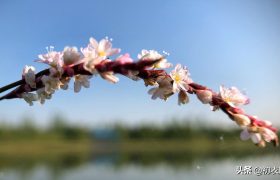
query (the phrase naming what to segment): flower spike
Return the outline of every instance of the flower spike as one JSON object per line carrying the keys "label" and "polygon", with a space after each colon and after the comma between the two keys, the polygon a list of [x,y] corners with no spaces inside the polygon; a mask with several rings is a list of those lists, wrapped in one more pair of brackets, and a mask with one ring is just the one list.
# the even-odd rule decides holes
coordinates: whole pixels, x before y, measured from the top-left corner
{"label": "flower spike", "polygon": [[[261,147],[265,146],[266,142],[272,142],[275,146],[279,145],[277,133],[277,129],[273,127],[271,122],[259,119],[258,117],[246,114],[243,109],[237,107],[240,105],[245,105],[249,103],[249,99],[235,87],[228,88],[224,86],[220,86],[220,91],[217,93],[205,86],[195,83],[190,77],[189,69],[179,64],[175,66],[175,69],[168,73],[163,69],[173,66],[166,60],[167,53],[161,54],[154,50],[143,50],[138,55],[138,61],[133,61],[129,54],[120,54],[120,48],[113,48],[111,40],[105,38],[99,41],[90,37],[89,44],[85,47],[80,49],[80,53],[76,47],[65,47],[62,52],[54,51],[54,47],[47,48],[47,53],[39,55],[39,62],[49,65],[49,68],[35,74],[35,68],[31,66],[25,66],[22,75],[22,79],[1,88],[0,93],[4,92],[15,87],[15,89],[0,98],[0,100],[17,98],[21,98],[31,105],[37,100],[43,105],[47,99],[51,99],[53,94],[60,89],[67,90],[72,77],[74,80],[74,91],[79,92],[82,87],[87,88],[91,87],[89,79],[94,75],[99,75],[104,79],[115,84],[119,80],[116,74],[122,75],[136,81],[142,79],[146,86],[154,86],[148,91],[152,99],[158,99],[166,100],[174,94],[178,94],[178,105],[187,104],[189,100],[188,94],[195,94],[202,103],[210,105],[214,111],[220,109],[243,130],[240,135],[241,140],[246,140],[251,139],[253,143]],[[113,55],[119,55],[114,61],[110,57]]]}

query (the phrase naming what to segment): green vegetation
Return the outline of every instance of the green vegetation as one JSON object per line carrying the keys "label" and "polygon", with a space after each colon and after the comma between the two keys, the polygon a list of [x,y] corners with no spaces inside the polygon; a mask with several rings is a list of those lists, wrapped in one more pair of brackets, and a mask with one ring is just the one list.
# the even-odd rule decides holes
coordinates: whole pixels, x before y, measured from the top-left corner
{"label": "green vegetation", "polygon": [[21,125],[15,126],[10,126],[4,125],[0,126],[0,156],[25,156],[29,155],[36,156],[49,156],[63,154],[73,154],[78,153],[82,154],[99,153],[112,153],[116,152],[125,154],[144,153],[186,153],[198,156],[225,156],[230,153],[237,156],[257,154],[279,152],[279,148],[275,148],[270,146],[264,149],[255,147],[251,142],[244,142],[239,139],[240,130],[235,129],[225,130],[226,129],[209,128],[197,125],[191,125],[187,123],[179,123],[175,121],[160,127],[158,126],[144,125],[131,128],[125,126],[119,125],[106,129],[93,130],[76,126],[72,126],[66,123],[67,122],[58,116],[51,121],[52,122],[47,128],[41,129],[35,126],[32,120],[28,119],[23,120]]}
{"label": "green vegetation", "polygon": [[47,128],[39,128],[35,126],[32,120],[28,119],[23,120],[21,125],[16,126],[0,125],[0,168],[15,167],[23,168],[33,167],[39,163],[48,164],[56,169],[70,166],[71,165],[75,166],[91,160],[106,158],[110,159],[116,166],[128,164],[132,162],[142,165],[151,165],[159,163],[166,163],[176,165],[183,165],[190,164],[194,161],[211,159],[216,160],[226,158],[241,158],[249,156],[257,156],[267,154],[279,154],[279,148],[275,148],[271,146],[263,149],[256,147],[250,142],[244,142],[239,139],[240,130],[236,129],[223,129],[209,128],[197,125],[192,125],[185,123],[172,122],[160,127],[158,126],[144,125],[132,128],[120,125],[116,125],[111,128],[93,130],[70,125],[65,122],[62,118],[56,117]]}
{"label": "green vegetation", "polygon": [[49,139],[54,140],[52,139],[71,140],[80,140],[89,139],[89,129],[87,129],[79,127],[72,126],[65,123],[66,121],[59,117],[55,117],[52,121],[52,122],[48,128],[42,129],[39,128],[34,125],[34,121],[30,119],[24,119],[20,125],[16,126],[6,125],[4,124],[0,125],[0,141],[10,141],[31,140],[45,140]]}

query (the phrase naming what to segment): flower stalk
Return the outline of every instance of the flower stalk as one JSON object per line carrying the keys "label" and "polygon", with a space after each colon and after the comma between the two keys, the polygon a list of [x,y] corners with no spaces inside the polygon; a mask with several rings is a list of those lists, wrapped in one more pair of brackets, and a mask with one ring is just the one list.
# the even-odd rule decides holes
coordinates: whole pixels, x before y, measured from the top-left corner
{"label": "flower stalk", "polygon": [[138,61],[134,61],[128,54],[121,55],[112,61],[109,57],[120,53],[120,49],[113,48],[111,41],[106,38],[98,42],[94,38],[90,38],[89,44],[79,52],[76,47],[65,47],[62,52],[54,51],[53,47],[47,48],[48,52],[39,56],[39,62],[49,65],[49,68],[35,74],[35,68],[31,66],[26,66],[23,71],[21,80],[15,82],[0,88],[0,93],[14,89],[0,98],[0,100],[18,98],[24,99],[29,105],[33,105],[33,102],[38,101],[42,104],[48,99],[50,99],[55,92],[60,89],[66,90],[69,86],[69,82],[74,78],[74,91],[79,92],[83,86],[85,89],[90,87],[90,78],[95,75],[99,75],[104,79],[112,83],[118,82],[118,78],[114,75],[119,74],[125,76],[135,81],[141,79],[143,80],[146,86],[154,86],[148,92],[153,99],[158,99],[166,100],[174,94],[178,94],[178,104],[180,105],[189,103],[188,94],[194,94],[203,104],[207,104],[211,106],[213,111],[222,110],[232,120],[243,129],[239,137],[243,140],[251,139],[253,143],[261,147],[265,146],[266,142],[272,142],[275,146],[279,145],[277,134],[277,129],[268,121],[259,119],[258,117],[246,114],[239,106],[248,104],[250,100],[235,87],[227,88],[221,85],[218,93],[205,86],[196,83],[190,78],[190,74],[187,68],[179,64],[175,66],[175,69],[169,73],[163,69],[173,66],[166,59],[167,53],[161,54],[154,50],[142,50],[138,57]]}

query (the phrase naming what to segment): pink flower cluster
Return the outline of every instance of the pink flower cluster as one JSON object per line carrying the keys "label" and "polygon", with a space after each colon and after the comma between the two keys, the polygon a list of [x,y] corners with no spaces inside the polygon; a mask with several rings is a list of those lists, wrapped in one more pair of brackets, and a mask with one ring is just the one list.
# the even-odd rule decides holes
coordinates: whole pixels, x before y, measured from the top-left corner
{"label": "pink flower cluster", "polygon": [[198,87],[194,84],[194,88],[193,90],[196,94],[198,98],[204,103],[209,103],[213,107],[213,111],[220,109],[228,115],[230,119],[236,122],[236,124],[242,128],[243,130],[240,135],[241,140],[246,140],[251,139],[253,143],[261,147],[264,147],[266,143],[264,142],[273,142],[276,147],[280,143],[278,142],[277,129],[272,126],[272,123],[266,120],[262,120],[257,117],[246,114],[243,110],[238,107],[238,105],[245,105],[249,103],[249,99],[243,94],[235,87],[227,88],[223,86],[220,86],[220,91],[218,94],[209,89],[205,87]]}
{"label": "pink flower cluster", "polygon": [[[0,92],[16,87],[13,91],[1,97],[0,100],[16,98],[22,98],[32,106],[34,101],[38,101],[42,104],[48,99],[50,99],[55,92],[60,89],[67,90],[72,78],[74,81],[74,91],[79,92],[82,87],[87,88],[91,87],[89,79],[94,75],[99,75],[104,79],[114,84],[119,80],[116,74],[121,74],[133,80],[137,80],[142,79],[146,86],[154,86],[148,91],[152,99],[161,99],[166,100],[174,94],[178,94],[178,105],[185,104],[189,102],[188,94],[195,94],[200,101],[204,104],[208,104],[212,107],[213,111],[220,109],[225,113],[243,129],[240,136],[242,140],[251,139],[257,145],[262,147],[265,146],[265,142],[272,142],[278,146],[278,138],[275,129],[269,121],[262,120],[254,116],[246,114],[238,105],[245,105],[249,103],[249,99],[235,87],[228,88],[221,85],[219,94],[206,87],[193,82],[187,68],[179,64],[169,73],[163,69],[172,67],[172,64],[168,62],[166,58],[168,54],[165,52],[161,54],[154,50],[142,50],[138,55],[138,61],[133,61],[129,54],[125,54],[119,55],[120,49],[112,47],[112,42],[107,38],[98,41],[91,37],[89,43],[85,48],[80,48],[80,52],[76,47],[65,47],[62,52],[54,51],[53,47],[46,48],[48,53],[40,55],[37,61],[49,65],[49,68],[42,71],[36,74],[33,66],[25,66],[22,75],[22,80],[18,81],[0,89]],[[118,55],[116,59],[111,61],[113,55]]]}

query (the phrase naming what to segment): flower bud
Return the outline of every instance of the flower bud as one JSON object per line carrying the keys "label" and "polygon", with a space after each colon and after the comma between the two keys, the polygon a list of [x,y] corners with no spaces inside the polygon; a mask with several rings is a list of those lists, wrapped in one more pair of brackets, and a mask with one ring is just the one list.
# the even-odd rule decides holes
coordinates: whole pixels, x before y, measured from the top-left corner
{"label": "flower bud", "polygon": [[75,47],[65,47],[63,53],[63,60],[65,65],[70,65],[74,64],[78,62],[80,58],[80,55],[77,48]]}
{"label": "flower bud", "polygon": [[25,81],[30,87],[35,88],[36,88],[36,84],[35,79],[36,81],[35,68],[32,66],[25,66],[23,70],[23,73],[22,74]]}
{"label": "flower bud", "polygon": [[197,89],[196,94],[198,98],[203,104],[207,104],[211,102],[212,100],[212,92],[208,90],[198,90]]}
{"label": "flower bud", "polygon": [[252,133],[251,136],[251,140],[252,140],[254,144],[258,144],[262,141],[261,134],[259,133]]}
{"label": "flower bud", "polygon": [[112,83],[117,83],[119,80],[119,78],[113,75],[115,74],[111,71],[107,71],[109,72],[100,73],[101,77],[106,80]]}
{"label": "flower bud", "polygon": [[263,140],[262,140],[256,145],[259,147],[264,148],[266,145],[265,141]]}
{"label": "flower bud", "polygon": [[267,126],[271,126],[273,124],[269,121],[265,120],[263,120],[263,123]]}
{"label": "flower bud", "polygon": [[186,92],[181,90],[178,95],[178,105],[185,104],[187,104],[189,101],[188,94],[187,96]]}
{"label": "flower bud", "polygon": [[263,136],[264,140],[267,142],[269,142],[277,138],[277,136],[274,132],[267,128],[263,127],[261,127],[259,131],[260,131],[260,132]]}
{"label": "flower bud", "polygon": [[239,126],[244,127],[244,126],[248,126],[251,122],[250,118],[248,116],[241,114],[232,114],[233,118]]}
{"label": "flower bud", "polygon": [[240,139],[244,141],[248,140],[249,138],[250,140],[250,136],[251,136],[248,130],[249,129],[244,129],[240,134]]}
{"label": "flower bud", "polygon": [[130,63],[134,62],[133,61],[133,60],[127,52],[126,54],[119,56],[115,61],[121,64]]}

